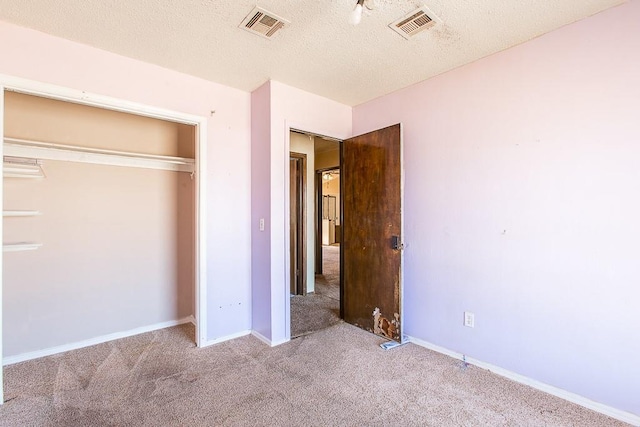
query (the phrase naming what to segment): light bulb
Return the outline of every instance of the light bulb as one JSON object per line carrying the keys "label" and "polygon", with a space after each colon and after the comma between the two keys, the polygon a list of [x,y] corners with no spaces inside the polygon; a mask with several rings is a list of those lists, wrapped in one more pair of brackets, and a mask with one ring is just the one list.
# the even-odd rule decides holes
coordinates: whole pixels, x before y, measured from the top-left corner
{"label": "light bulb", "polygon": [[358,2],[354,9],[351,13],[349,19],[350,24],[354,25],[358,25],[361,21],[362,17],[363,9],[361,2]]}

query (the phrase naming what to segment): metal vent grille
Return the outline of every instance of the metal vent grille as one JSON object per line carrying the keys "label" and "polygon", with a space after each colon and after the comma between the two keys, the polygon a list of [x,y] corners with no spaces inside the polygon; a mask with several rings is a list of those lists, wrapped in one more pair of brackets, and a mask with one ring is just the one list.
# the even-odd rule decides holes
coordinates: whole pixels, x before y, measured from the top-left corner
{"label": "metal vent grille", "polygon": [[275,33],[286,25],[290,23],[290,22],[276,15],[261,8],[256,7],[248,14],[242,22],[239,27],[265,38],[270,39]]}
{"label": "metal vent grille", "polygon": [[421,7],[402,18],[390,24],[389,27],[406,39],[409,39],[419,33],[434,26],[438,21],[434,14],[425,7]]}

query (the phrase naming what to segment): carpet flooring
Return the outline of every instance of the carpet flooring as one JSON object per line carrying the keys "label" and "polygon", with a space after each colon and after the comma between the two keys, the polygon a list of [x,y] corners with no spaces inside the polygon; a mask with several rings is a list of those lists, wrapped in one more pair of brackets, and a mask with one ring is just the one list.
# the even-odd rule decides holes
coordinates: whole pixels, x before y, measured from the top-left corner
{"label": "carpet flooring", "polygon": [[339,256],[340,250],[339,246],[323,246],[323,275],[316,275],[315,292],[302,296],[296,295],[291,297],[291,337],[296,338],[328,327],[340,322],[339,307]]}
{"label": "carpet flooring", "polygon": [[381,338],[343,322],[271,349],[252,335],[200,349],[193,345],[194,327],[187,325],[160,330],[65,353],[7,366],[5,372],[6,403],[0,407],[0,426],[439,426],[620,426],[624,424],[584,408],[412,344],[385,351],[380,348]]}

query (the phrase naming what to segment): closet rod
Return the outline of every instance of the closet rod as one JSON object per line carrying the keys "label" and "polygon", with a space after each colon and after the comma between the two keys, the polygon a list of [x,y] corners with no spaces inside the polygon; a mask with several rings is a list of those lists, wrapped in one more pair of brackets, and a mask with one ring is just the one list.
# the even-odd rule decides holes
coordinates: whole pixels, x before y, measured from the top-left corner
{"label": "closet rod", "polygon": [[195,160],[191,158],[158,155],[84,147],[23,139],[4,137],[4,155],[18,157],[29,157],[47,160],[55,160],[132,167],[136,167],[193,173],[195,169]]}

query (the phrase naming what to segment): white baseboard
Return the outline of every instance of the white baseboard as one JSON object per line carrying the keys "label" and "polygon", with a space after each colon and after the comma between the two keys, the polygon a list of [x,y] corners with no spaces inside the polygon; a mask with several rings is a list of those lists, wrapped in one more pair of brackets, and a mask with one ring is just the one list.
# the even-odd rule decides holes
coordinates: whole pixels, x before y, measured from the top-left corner
{"label": "white baseboard", "polygon": [[574,393],[555,387],[505,369],[473,358],[467,357],[462,354],[431,343],[414,337],[408,337],[409,341],[420,346],[446,355],[459,360],[464,360],[468,363],[483,369],[487,370],[516,382],[526,385],[571,402],[635,426],[640,426],[640,416],[599,403]]}
{"label": "white baseboard", "polygon": [[251,333],[251,335],[257,338],[261,341],[270,346],[272,346],[271,344],[271,340],[265,337],[265,336],[254,330],[252,330]]}
{"label": "white baseboard", "polygon": [[251,334],[251,330],[245,330],[237,333],[232,334],[222,337],[213,340],[205,341],[198,347],[202,348],[221,343],[227,341],[245,336]]}
{"label": "white baseboard", "polygon": [[263,342],[271,347],[274,347],[285,343],[291,340],[286,339],[278,341],[273,341],[265,337],[265,336],[254,330],[250,332],[252,333],[251,334]]}
{"label": "white baseboard", "polygon": [[158,323],[153,325],[144,326],[130,330],[105,335],[77,342],[35,351],[20,354],[3,358],[2,362],[3,366],[9,365],[21,362],[61,353],[107,342],[140,334],[166,328],[188,323],[195,323],[195,319],[192,315],[182,319]]}
{"label": "white baseboard", "polygon": [[291,340],[289,339],[283,339],[279,341],[272,341],[270,344],[271,347],[275,347],[288,342]]}

